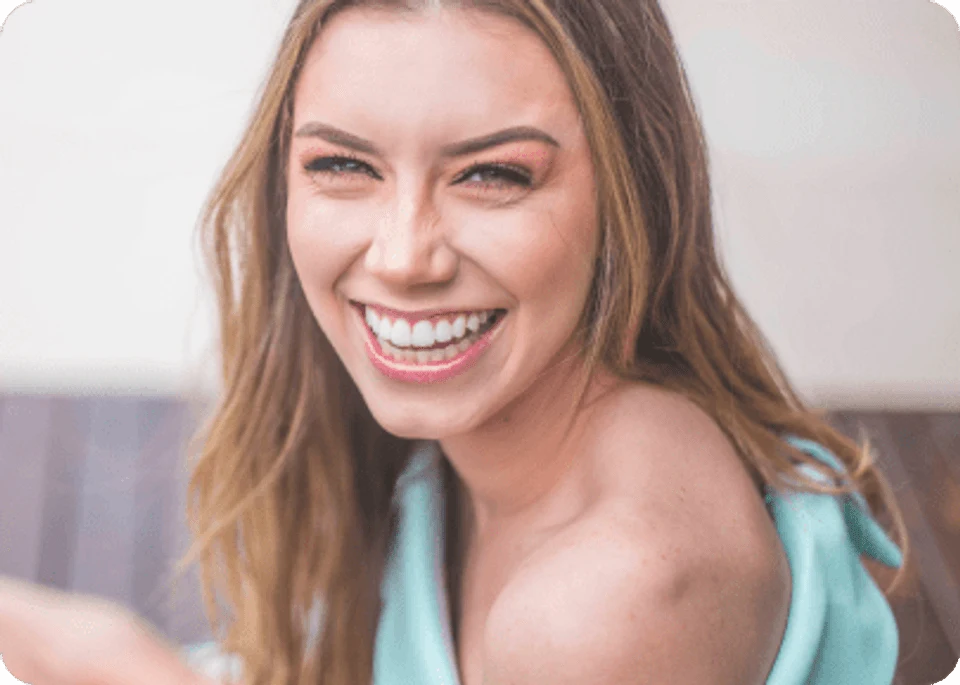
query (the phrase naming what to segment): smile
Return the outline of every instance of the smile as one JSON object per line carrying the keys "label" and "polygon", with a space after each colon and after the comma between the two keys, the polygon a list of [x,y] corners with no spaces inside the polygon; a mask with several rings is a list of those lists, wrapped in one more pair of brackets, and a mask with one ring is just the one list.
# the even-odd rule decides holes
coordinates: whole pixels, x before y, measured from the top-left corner
{"label": "smile", "polygon": [[465,372],[474,365],[495,338],[507,313],[502,309],[479,312],[439,315],[417,321],[412,327],[405,318],[380,317],[372,307],[354,304],[353,308],[364,334],[366,351],[372,363],[381,373],[395,380],[420,383],[433,383],[446,380]]}

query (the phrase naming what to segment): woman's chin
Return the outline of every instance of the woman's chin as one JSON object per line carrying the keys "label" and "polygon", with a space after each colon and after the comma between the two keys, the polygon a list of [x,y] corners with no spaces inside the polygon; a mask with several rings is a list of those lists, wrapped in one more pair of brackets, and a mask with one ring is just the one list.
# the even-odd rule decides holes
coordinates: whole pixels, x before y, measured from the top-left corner
{"label": "woman's chin", "polygon": [[372,411],[373,415],[378,424],[387,432],[397,437],[414,440],[440,440],[446,437],[470,431],[470,422],[466,419],[449,416],[439,417],[429,420],[422,415],[412,415],[403,411],[401,416],[392,412]]}
{"label": "woman's chin", "polygon": [[384,430],[396,437],[411,440],[441,440],[445,434],[443,431],[434,431],[417,427],[412,427],[408,425],[393,426],[380,423]]}

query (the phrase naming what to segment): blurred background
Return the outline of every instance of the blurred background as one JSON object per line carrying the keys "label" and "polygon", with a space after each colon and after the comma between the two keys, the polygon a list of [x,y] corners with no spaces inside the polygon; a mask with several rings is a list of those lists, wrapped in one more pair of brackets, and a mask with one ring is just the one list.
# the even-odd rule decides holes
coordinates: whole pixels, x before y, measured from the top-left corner
{"label": "blurred background", "polygon": [[[172,596],[166,585],[170,565],[186,545],[184,443],[199,421],[187,398],[208,402],[218,394],[214,303],[194,233],[202,202],[237,142],[295,1],[281,0],[135,3],[124,0],[36,0],[11,14],[0,38],[0,573],[115,599],[130,606],[179,644],[209,639],[195,576]],[[960,31],[948,11],[926,0],[875,0],[871,3],[663,0],[695,91],[711,147],[718,243],[734,285],[804,398],[852,436],[869,435],[903,508],[915,544],[910,584],[891,598],[901,632],[900,685],[937,682],[952,670],[960,650]],[[869,567],[883,588],[891,577],[883,567]]]}

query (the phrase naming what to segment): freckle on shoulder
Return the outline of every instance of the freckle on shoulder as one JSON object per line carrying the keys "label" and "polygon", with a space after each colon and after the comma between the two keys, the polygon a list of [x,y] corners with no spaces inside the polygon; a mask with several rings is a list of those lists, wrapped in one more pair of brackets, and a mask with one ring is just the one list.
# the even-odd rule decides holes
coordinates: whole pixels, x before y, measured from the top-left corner
{"label": "freckle on shoulder", "polygon": [[664,536],[659,545],[669,541],[679,554],[687,553],[694,557],[709,558],[718,554],[775,554],[776,534],[760,493],[733,445],[711,416],[690,400],[677,393],[638,384],[619,394],[605,411],[596,449],[597,466],[607,509],[623,513],[636,524],[638,535]]}

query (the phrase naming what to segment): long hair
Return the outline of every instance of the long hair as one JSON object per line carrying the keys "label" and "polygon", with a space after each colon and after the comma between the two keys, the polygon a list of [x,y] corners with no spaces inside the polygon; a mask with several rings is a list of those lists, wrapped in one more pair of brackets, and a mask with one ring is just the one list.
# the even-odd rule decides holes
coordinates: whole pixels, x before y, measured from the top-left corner
{"label": "long hair", "polygon": [[[876,515],[892,519],[905,560],[909,544],[902,514],[865,438],[862,445],[832,428],[822,412],[806,407],[791,388],[770,347],[734,293],[715,251],[707,148],[697,108],[668,23],[656,0],[428,0],[302,0],[294,11],[244,134],[203,208],[200,235],[218,296],[222,393],[187,448],[195,454],[188,485],[187,518],[194,541],[175,569],[178,575],[199,559],[205,609],[223,650],[242,658],[245,683],[263,685],[370,683],[383,573],[397,522],[390,498],[415,443],[387,433],[374,419],[342,363],[314,319],[293,268],[284,226],[294,89],[307,52],[329,18],[342,10],[365,5],[411,12],[451,7],[492,12],[517,20],[543,40],[563,70],[580,113],[595,170],[600,245],[591,290],[576,332],[588,370],[604,366],[622,379],[654,384],[683,394],[709,414],[728,437],[757,486],[833,494],[861,492]],[[816,441],[834,453],[848,469],[843,477],[784,440],[787,434]],[[833,485],[820,484],[798,469],[804,463],[826,476]],[[318,608],[322,613],[323,629],[312,635]],[[226,619],[216,600],[224,595]]]}

